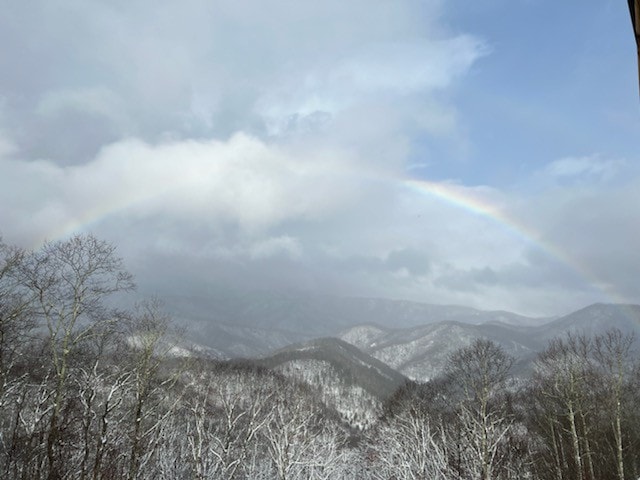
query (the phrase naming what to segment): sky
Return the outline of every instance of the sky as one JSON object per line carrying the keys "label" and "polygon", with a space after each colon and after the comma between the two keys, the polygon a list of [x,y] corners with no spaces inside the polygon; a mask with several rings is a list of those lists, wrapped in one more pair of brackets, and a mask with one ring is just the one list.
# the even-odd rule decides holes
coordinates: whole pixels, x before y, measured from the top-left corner
{"label": "sky", "polygon": [[126,0],[0,0],[0,234],[5,242],[29,248],[88,232],[115,244],[144,292],[201,296],[225,289],[240,292],[264,291],[379,297],[507,310],[529,315],[559,315],[595,302],[640,302],[640,104],[635,47],[626,1],[603,0],[595,2],[536,0],[323,0]]}

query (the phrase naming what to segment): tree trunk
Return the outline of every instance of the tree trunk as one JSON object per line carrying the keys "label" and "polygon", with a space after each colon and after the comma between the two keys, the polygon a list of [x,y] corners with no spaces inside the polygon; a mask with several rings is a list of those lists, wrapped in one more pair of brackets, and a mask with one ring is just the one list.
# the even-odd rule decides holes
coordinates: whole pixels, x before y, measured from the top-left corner
{"label": "tree trunk", "polygon": [[580,446],[579,438],[576,426],[575,412],[574,410],[573,403],[569,401],[568,408],[568,417],[570,424],[570,430],[572,441],[574,460],[575,465],[576,469],[576,480],[583,480],[583,465]]}

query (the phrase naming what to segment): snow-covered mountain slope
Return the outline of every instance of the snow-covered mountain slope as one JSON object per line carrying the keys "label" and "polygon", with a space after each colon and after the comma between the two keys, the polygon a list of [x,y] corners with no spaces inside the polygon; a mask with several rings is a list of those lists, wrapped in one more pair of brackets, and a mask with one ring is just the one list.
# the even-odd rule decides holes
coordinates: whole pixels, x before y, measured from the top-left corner
{"label": "snow-covered mountain slope", "polygon": [[344,341],[334,338],[324,338],[301,344],[293,345],[278,351],[272,355],[256,361],[261,365],[271,368],[287,376],[303,382],[316,389],[317,393],[324,403],[339,412],[345,421],[354,427],[365,428],[373,423],[380,414],[382,403],[400,387],[407,382],[407,378],[387,365],[366,354]]}
{"label": "snow-covered mountain slope", "polygon": [[414,380],[426,381],[440,374],[445,368],[448,357],[455,351],[470,344],[477,338],[488,338],[500,345],[511,355],[517,359],[514,369],[514,373],[526,373],[537,353],[543,350],[552,338],[561,337],[570,332],[590,336],[601,333],[610,328],[617,328],[626,333],[634,333],[640,337],[640,305],[595,304],[541,326],[533,327],[509,325],[496,322],[474,325],[448,321],[407,329],[384,329],[374,325],[360,325],[343,331],[338,337],[357,347]]}
{"label": "snow-covered mountain slope", "polygon": [[348,383],[357,384],[374,396],[384,399],[393,393],[395,389],[406,382],[406,377],[387,365],[346,342],[336,338],[322,338],[308,342],[290,346],[280,350],[269,356],[260,360],[266,366],[273,367],[292,360],[307,359],[314,359],[331,364],[337,373]]}
{"label": "snow-covered mountain slope", "polygon": [[426,381],[442,373],[448,358],[453,352],[472,343],[477,338],[488,338],[503,346],[507,352],[519,358],[524,358],[535,354],[540,348],[540,344],[527,334],[529,329],[497,324],[473,325],[447,321],[436,324],[408,329],[397,329],[385,331],[376,330],[376,327],[358,326],[343,332],[339,337],[357,346],[369,354],[414,380]]}

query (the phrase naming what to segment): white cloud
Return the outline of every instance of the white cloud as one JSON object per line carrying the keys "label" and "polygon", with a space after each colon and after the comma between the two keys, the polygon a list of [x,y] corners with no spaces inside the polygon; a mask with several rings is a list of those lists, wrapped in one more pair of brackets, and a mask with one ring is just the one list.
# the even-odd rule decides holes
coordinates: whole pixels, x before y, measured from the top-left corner
{"label": "white cloud", "polygon": [[363,49],[332,64],[323,65],[311,71],[299,72],[300,76],[294,74],[283,80],[259,99],[257,105],[258,113],[267,119],[272,134],[280,134],[292,116],[306,117],[321,112],[332,116],[363,102],[377,103],[382,98],[411,95],[420,92],[424,95],[448,86],[486,52],[486,47],[478,39],[468,36],[459,36],[444,40],[432,40],[422,39],[406,42],[375,43],[366,45]]}
{"label": "white cloud", "polygon": [[567,157],[552,162],[545,167],[543,173],[549,177],[564,180],[586,179],[589,180],[609,180],[616,176],[624,166],[625,162],[618,160],[606,159],[599,155],[592,155],[580,157]]}
{"label": "white cloud", "polygon": [[81,166],[61,167],[46,161],[35,163],[5,162],[3,168],[14,182],[3,191],[7,204],[14,198],[14,208],[18,211],[27,206],[21,214],[27,217],[35,214],[42,215],[49,210],[54,202],[59,205],[50,221],[42,221],[35,227],[43,234],[56,229],[55,225],[87,221],[115,212],[144,216],[163,215],[168,221],[181,219],[213,225],[232,224],[249,234],[272,228],[282,222],[298,219],[316,220],[344,208],[355,199],[353,186],[357,179],[349,158],[338,151],[314,152],[301,159],[283,148],[265,143],[246,135],[238,134],[226,141],[176,141],[153,146],[138,140],[126,140],[104,148],[94,161]]}

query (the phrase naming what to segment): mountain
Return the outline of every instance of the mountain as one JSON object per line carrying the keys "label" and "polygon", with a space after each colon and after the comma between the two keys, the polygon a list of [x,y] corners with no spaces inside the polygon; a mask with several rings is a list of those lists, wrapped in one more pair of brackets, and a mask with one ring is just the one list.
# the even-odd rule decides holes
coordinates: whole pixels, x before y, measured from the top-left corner
{"label": "mountain", "polygon": [[343,332],[339,337],[357,346],[367,353],[384,362],[413,380],[426,381],[438,375],[442,372],[451,353],[470,344],[477,338],[487,338],[503,346],[508,353],[518,358],[527,358],[533,356],[543,345],[530,335],[533,327],[516,327],[511,325],[491,323],[480,325],[471,325],[458,322],[447,321],[431,325],[407,329],[392,329],[384,330],[374,326],[358,326]]}
{"label": "mountain", "polygon": [[538,335],[547,340],[569,332],[591,336],[600,334],[611,328],[616,328],[625,333],[640,333],[640,305],[626,304],[609,304],[597,303],[589,306],[567,315],[537,329]]}
{"label": "mountain", "polygon": [[215,292],[209,297],[193,297],[169,296],[163,297],[167,310],[179,324],[187,325],[191,339],[219,351],[223,357],[259,356],[290,344],[328,336],[336,336],[342,331],[359,324],[371,324],[386,328],[408,328],[448,321],[474,325],[492,323],[526,326],[540,325],[552,319],[546,318],[533,318],[502,311],[484,311],[462,306],[434,305],[400,300],[277,293],[260,291],[262,292],[225,293]]}
{"label": "mountain", "polygon": [[391,396],[397,389],[408,381],[406,377],[382,362],[374,358],[348,343],[336,338],[322,338],[307,342],[289,346],[254,362],[272,369],[298,381],[302,382],[315,389],[318,396],[325,404],[339,412],[345,422],[356,428],[365,428],[373,423],[380,413],[383,402]]}
{"label": "mountain", "polygon": [[516,358],[514,373],[526,373],[531,367],[531,363],[538,352],[543,350],[552,338],[564,336],[569,333],[593,336],[613,327],[640,337],[640,305],[595,304],[543,325],[535,326],[519,326],[493,322],[476,325],[447,321],[413,328],[399,329],[382,328],[376,325],[362,325],[350,328],[342,332],[339,337],[402,373],[413,380],[426,381],[442,373],[448,358],[453,352],[470,344],[477,338],[483,338],[491,340],[502,346],[508,353]]}
{"label": "mountain", "polygon": [[194,341],[216,352],[218,359],[245,358],[262,356],[285,346],[314,338],[313,333],[306,334],[301,332],[291,331],[275,328],[260,328],[242,325],[237,325],[221,323],[195,323],[190,319],[178,318],[176,321],[189,326],[188,336]]}
{"label": "mountain", "polygon": [[387,365],[350,344],[337,338],[322,338],[300,344],[294,345],[281,349],[269,356],[261,359],[260,363],[271,368],[293,361],[304,360],[314,360],[330,364],[341,378],[347,383],[356,384],[378,398],[385,399],[394,392],[396,388],[406,382],[407,378]]}

